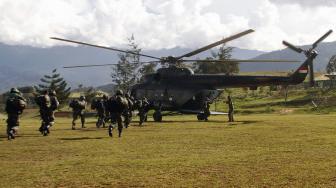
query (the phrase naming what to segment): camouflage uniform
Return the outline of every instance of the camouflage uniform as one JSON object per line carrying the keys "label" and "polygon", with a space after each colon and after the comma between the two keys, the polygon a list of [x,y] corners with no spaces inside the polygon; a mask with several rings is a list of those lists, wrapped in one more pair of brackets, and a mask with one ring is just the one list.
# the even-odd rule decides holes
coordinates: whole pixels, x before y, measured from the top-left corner
{"label": "camouflage uniform", "polygon": [[122,113],[128,108],[127,104],[127,100],[123,97],[123,93],[121,90],[117,90],[116,94],[115,96],[110,98],[108,106],[108,111],[109,109],[111,119],[111,123],[109,126],[108,132],[110,137],[112,137],[112,132],[114,127],[113,124],[117,123],[118,129],[119,137],[121,137],[122,130],[123,128]]}
{"label": "camouflage uniform", "polygon": [[72,128],[74,131],[75,127],[76,123],[75,123],[78,118],[80,117],[82,126],[82,128],[85,128],[85,112],[86,104],[85,97],[83,96],[81,96],[79,100],[75,100],[70,103],[70,106],[73,110],[73,115]]}
{"label": "camouflage uniform", "polygon": [[55,117],[54,113],[57,108],[58,108],[59,104],[59,102],[57,98],[56,93],[55,91],[51,91],[49,95],[50,97],[51,105],[48,111],[48,114],[50,122],[50,126],[53,126],[55,122]]}
{"label": "camouflage uniform", "polygon": [[38,96],[35,100],[37,105],[39,106],[40,110],[39,109],[41,120],[42,120],[41,125],[39,129],[40,132],[45,136],[47,136],[49,133],[50,121],[51,123],[50,116],[50,112],[51,102],[50,98],[48,94],[48,91],[44,91],[43,95]]}
{"label": "camouflage uniform", "polygon": [[233,102],[230,96],[228,96],[227,99],[227,103],[229,108],[228,115],[229,122],[234,122],[234,118],[233,115],[234,111],[234,107]]}
{"label": "camouflage uniform", "polygon": [[96,127],[99,128],[103,125],[104,128],[105,126],[105,107],[103,99],[96,99],[92,101],[91,108],[97,111],[98,119],[96,123]]}
{"label": "camouflage uniform", "polygon": [[133,101],[129,95],[130,94],[126,94],[125,97],[127,101],[128,108],[123,112],[124,120],[124,124],[125,128],[129,128],[128,127],[131,122],[132,118],[133,104],[134,104]]}
{"label": "camouflage uniform", "polygon": [[140,120],[139,123],[140,127],[143,123],[143,122],[147,121],[147,114],[149,110],[149,103],[145,97],[142,100],[138,101],[139,113]]}
{"label": "camouflage uniform", "polygon": [[211,113],[210,112],[210,105],[211,103],[209,98],[207,97],[205,101],[204,102],[203,106],[204,120],[207,121],[208,121],[208,117],[209,117]]}
{"label": "camouflage uniform", "polygon": [[6,105],[5,110],[8,115],[7,122],[7,131],[8,139],[15,139],[15,135],[17,132],[19,125],[19,118],[23,111],[26,105],[26,100],[22,97],[20,92],[15,88],[12,88],[9,95],[8,99],[6,101]]}

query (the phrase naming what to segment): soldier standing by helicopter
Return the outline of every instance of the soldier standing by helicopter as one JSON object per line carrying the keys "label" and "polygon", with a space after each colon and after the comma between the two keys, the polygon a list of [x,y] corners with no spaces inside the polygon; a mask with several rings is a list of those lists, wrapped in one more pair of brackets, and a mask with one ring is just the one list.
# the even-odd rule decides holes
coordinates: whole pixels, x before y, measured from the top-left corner
{"label": "soldier standing by helicopter", "polygon": [[211,102],[209,98],[210,97],[206,97],[206,98],[203,103],[203,110],[204,120],[207,121],[208,121],[208,117],[211,115],[210,110],[210,106]]}
{"label": "soldier standing by helicopter", "polygon": [[86,128],[85,125],[85,112],[86,104],[85,98],[84,96],[80,96],[79,100],[73,100],[69,105],[73,110],[73,117],[72,126],[72,130],[75,130],[76,121],[80,116],[82,127],[82,128]]}
{"label": "soldier standing by helicopter", "polygon": [[20,91],[15,88],[12,88],[10,91],[9,96],[6,101],[6,105],[5,110],[8,116],[7,121],[7,130],[8,140],[14,139],[19,127],[19,118],[26,106],[26,101],[22,96]]}
{"label": "soldier standing by helicopter", "polygon": [[228,115],[229,122],[234,122],[234,118],[233,115],[234,111],[234,107],[233,102],[230,95],[228,95],[227,100],[228,108],[229,108]]}

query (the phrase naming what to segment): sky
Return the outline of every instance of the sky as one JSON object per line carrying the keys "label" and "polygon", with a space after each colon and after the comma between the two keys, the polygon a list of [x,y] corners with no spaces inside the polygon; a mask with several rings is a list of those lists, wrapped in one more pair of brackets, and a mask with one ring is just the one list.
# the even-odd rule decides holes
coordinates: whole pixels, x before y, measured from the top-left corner
{"label": "sky", "polygon": [[[62,42],[52,40],[48,37],[58,37],[76,40],[114,47],[125,48],[127,44],[127,39],[133,34],[140,47],[147,50],[178,47],[189,48],[197,48],[251,28],[257,31],[227,44],[242,48],[270,51],[283,48],[282,39],[298,45],[311,44],[330,29],[336,30],[336,0],[196,0],[70,0],[59,0],[55,1],[45,0],[0,0],[0,42],[12,45],[28,45],[38,47],[49,47],[57,45],[69,45]],[[328,41],[336,41],[336,32],[325,40]]]}

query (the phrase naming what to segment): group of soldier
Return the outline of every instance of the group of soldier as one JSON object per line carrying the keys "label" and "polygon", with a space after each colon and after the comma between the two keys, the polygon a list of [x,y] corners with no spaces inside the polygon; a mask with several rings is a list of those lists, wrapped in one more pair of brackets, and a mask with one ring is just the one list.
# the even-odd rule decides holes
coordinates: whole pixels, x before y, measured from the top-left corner
{"label": "group of soldier", "polygon": [[[106,95],[104,95],[100,98],[95,98],[91,103],[91,109],[96,110],[97,112],[97,118],[96,127],[98,128],[103,127],[104,129],[109,122],[108,133],[111,138],[113,135],[113,130],[116,126],[118,130],[118,135],[120,138],[124,127],[127,129],[132,120],[133,112],[136,108],[139,112],[140,119],[139,123],[140,127],[147,118],[147,114],[149,110],[149,104],[146,98],[140,100],[136,100],[127,93],[125,95],[122,90],[117,90],[114,96],[109,97]],[[69,105],[73,110],[73,116],[72,129],[75,129],[76,121],[79,117],[81,118],[82,128],[85,128],[85,108],[87,103],[84,96],[80,96],[79,100],[73,100]]]}
{"label": "group of soldier", "polygon": [[[108,123],[108,133],[111,138],[113,136],[112,132],[116,126],[118,129],[118,135],[120,138],[124,127],[127,129],[131,122],[134,110],[138,110],[140,119],[139,123],[140,127],[147,119],[147,114],[150,108],[150,104],[145,97],[141,99],[136,100],[126,92],[125,96],[122,90],[117,90],[114,96],[108,97],[106,94],[99,98],[94,99],[91,103],[91,109],[96,110],[97,112],[97,117],[96,128],[104,127],[105,128]],[[39,130],[43,136],[47,136],[50,132],[50,128],[55,124],[55,117],[54,113],[59,106],[59,102],[56,96],[56,92],[53,90],[45,90],[42,94],[35,97],[35,101],[38,106],[41,119],[41,125]],[[26,106],[26,100],[22,95],[20,91],[15,88],[12,88],[7,99],[5,111],[8,115],[7,124],[7,134],[9,140],[14,139],[19,127],[19,118]],[[86,100],[84,96],[80,96],[78,100],[73,100],[69,103],[69,107],[73,110],[72,130],[76,130],[76,120],[80,117],[81,123],[81,127],[85,129],[85,111],[87,104]],[[233,109],[234,109],[232,100],[230,96],[228,96],[227,103],[229,107],[229,112],[228,114],[229,122],[233,122]],[[205,121],[209,115],[210,117],[210,100],[205,100],[203,110],[205,117]],[[161,102],[159,106],[161,113]]]}

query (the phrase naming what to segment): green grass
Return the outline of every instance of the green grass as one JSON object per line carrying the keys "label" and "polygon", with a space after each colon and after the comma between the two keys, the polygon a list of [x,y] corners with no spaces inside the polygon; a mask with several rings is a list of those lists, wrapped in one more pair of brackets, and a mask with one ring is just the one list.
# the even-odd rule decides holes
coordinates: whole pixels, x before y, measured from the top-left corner
{"label": "green grass", "polygon": [[[0,187],[149,187],[160,187],[164,186],[185,187],[265,187],[275,186],[280,187],[336,187],[336,181],[336,115],[284,115],[272,114],[270,115],[247,115],[235,117],[239,122],[232,124],[228,124],[224,116],[213,116],[209,122],[196,122],[194,116],[181,116],[165,117],[163,123],[148,122],[144,127],[133,126],[125,130],[122,138],[109,138],[105,129],[97,130],[94,126],[94,119],[88,119],[88,129],[70,130],[70,119],[59,119],[50,136],[44,137],[38,134],[39,120],[27,116],[22,119],[19,137],[13,141],[7,141],[4,134],[1,134],[0,145]],[[5,121],[1,120],[0,125],[0,132],[5,133]]]}

